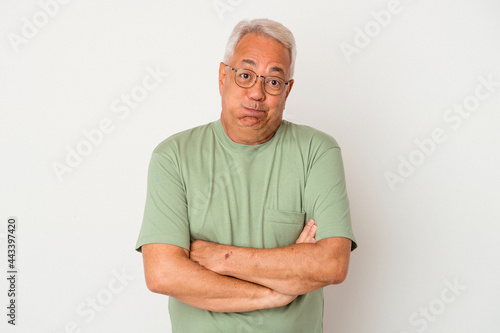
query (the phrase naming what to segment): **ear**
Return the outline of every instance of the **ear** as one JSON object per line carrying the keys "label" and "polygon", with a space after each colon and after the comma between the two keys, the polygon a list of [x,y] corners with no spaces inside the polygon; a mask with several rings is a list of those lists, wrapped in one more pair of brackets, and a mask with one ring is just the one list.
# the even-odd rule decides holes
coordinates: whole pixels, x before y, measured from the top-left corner
{"label": "ear", "polygon": [[219,90],[221,97],[222,95],[222,94],[226,78],[226,68],[227,66],[222,62],[220,63],[219,72]]}
{"label": "ear", "polygon": [[285,100],[286,99],[291,91],[294,81],[292,78],[289,82],[289,84],[288,84],[285,96]]}

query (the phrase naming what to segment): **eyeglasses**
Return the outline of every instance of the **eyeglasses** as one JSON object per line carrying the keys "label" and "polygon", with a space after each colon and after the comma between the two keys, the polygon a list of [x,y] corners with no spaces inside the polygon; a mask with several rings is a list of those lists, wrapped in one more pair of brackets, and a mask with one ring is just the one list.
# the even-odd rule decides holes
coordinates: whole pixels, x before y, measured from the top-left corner
{"label": "eyeglasses", "polygon": [[277,95],[281,94],[290,81],[286,82],[282,78],[274,76],[264,76],[256,74],[254,71],[247,69],[242,68],[237,70],[228,65],[224,64],[228,67],[235,72],[235,82],[239,87],[248,89],[252,87],[257,81],[258,76],[263,78],[264,91],[271,95]]}

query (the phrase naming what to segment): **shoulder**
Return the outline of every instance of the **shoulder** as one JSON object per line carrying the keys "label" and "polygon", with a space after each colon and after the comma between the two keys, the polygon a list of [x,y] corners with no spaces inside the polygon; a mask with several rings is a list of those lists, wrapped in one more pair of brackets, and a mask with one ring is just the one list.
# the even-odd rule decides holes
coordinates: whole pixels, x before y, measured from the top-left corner
{"label": "shoulder", "polygon": [[181,150],[185,150],[191,147],[193,148],[205,142],[209,135],[213,135],[213,123],[214,122],[199,126],[179,132],[170,136],[157,145],[153,152],[157,154],[168,154],[177,153]]}
{"label": "shoulder", "polygon": [[313,150],[327,150],[333,148],[340,148],[339,145],[333,136],[324,132],[309,126],[305,125],[296,124],[285,120],[282,121],[282,126],[284,126],[284,136],[294,138],[298,144],[302,146],[306,145]]}

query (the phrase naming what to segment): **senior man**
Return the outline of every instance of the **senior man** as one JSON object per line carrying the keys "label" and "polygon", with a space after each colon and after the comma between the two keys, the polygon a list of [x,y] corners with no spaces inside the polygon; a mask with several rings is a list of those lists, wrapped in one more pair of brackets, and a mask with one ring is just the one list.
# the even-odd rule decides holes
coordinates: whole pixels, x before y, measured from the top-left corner
{"label": "senior man", "polygon": [[301,333],[323,332],[323,287],[343,282],[347,273],[350,253],[357,245],[352,231],[340,149],[333,137],[309,127],[282,120],[285,103],[294,83],[292,78],[296,53],[295,41],[291,32],[282,24],[266,19],[239,22],[229,38],[224,58],[219,68],[219,86],[222,108],[220,120],[173,135],[161,143],[154,151],[149,168],[147,199],[143,222],[136,249],[143,254],[146,283],[151,291],[169,296],[169,311],[173,332],[245,332]]}

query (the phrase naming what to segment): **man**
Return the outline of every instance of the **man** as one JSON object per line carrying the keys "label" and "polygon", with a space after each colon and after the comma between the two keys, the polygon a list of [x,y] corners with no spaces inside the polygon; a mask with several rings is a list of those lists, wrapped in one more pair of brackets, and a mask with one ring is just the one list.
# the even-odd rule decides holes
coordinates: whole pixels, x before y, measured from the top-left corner
{"label": "man", "polygon": [[292,78],[295,58],[295,43],[292,33],[279,23],[265,19],[239,22],[229,39],[224,60],[219,69],[219,87],[222,105],[221,117],[218,121],[173,135],[155,149],[150,163],[146,209],[137,248],[143,254],[146,282],[151,291],[169,296],[169,309],[173,332],[309,332],[322,332],[323,316],[323,287],[342,282],[346,277],[350,253],[356,246],[352,231],[340,149],[333,138],[310,127],[293,124],[282,119],[285,103],[294,83]]}

